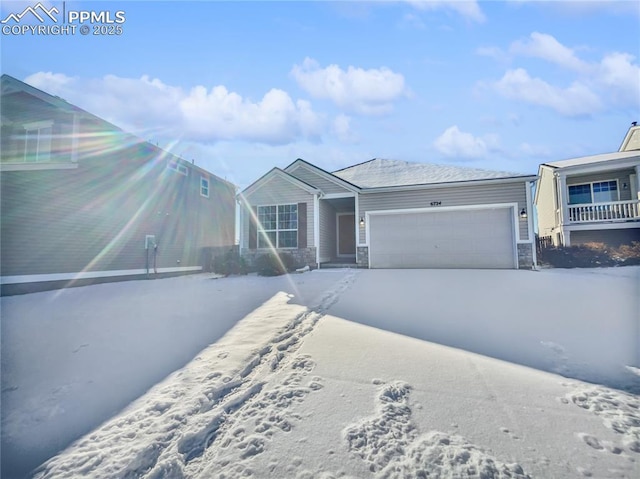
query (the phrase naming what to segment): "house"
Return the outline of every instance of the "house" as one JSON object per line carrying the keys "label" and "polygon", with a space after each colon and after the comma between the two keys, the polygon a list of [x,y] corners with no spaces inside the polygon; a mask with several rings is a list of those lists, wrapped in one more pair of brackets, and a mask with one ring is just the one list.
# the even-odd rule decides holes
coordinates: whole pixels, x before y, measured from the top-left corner
{"label": "house", "polygon": [[375,159],[330,173],[299,158],[284,169],[274,168],[244,190],[238,197],[241,204],[240,229],[240,253],[250,262],[260,255],[272,250],[291,253],[300,265],[320,267],[334,263],[351,263],[359,267],[378,268],[532,268],[535,263],[534,235],[532,225],[531,187],[537,176],[458,167],[380,159]]}
{"label": "house", "polygon": [[235,241],[235,186],[197,166],[134,136],[84,110],[4,74],[1,79],[1,136],[2,146],[0,159],[1,197],[0,249],[2,294],[10,294],[104,281],[196,272],[209,266],[212,248],[231,247]]}
{"label": "house", "polygon": [[538,221],[538,230],[541,237],[550,237],[553,245],[558,246],[578,245],[591,242],[600,242],[613,246],[640,241],[640,126],[633,125],[629,130],[618,152],[609,153],[541,164],[539,168],[539,179],[535,197]]}

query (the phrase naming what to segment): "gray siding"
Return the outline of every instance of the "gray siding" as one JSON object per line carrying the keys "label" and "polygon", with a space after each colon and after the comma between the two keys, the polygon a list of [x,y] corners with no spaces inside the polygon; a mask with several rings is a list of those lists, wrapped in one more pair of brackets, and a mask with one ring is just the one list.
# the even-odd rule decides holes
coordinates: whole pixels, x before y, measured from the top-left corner
{"label": "gray siding", "polygon": [[200,195],[200,172],[190,167],[186,177],[166,168],[166,154],[146,143],[114,145],[95,154],[95,138],[89,137],[80,142],[78,168],[69,170],[5,171],[1,173],[1,203],[2,209],[1,238],[2,276],[142,269],[146,264],[145,235],[154,234],[159,244],[156,267],[173,267],[203,266],[203,247],[232,246],[234,242],[235,192],[232,186],[211,175],[209,199]]}
{"label": "gray siding", "polygon": [[[397,209],[420,208],[429,208],[432,201],[441,201],[440,207],[473,205],[503,203],[518,203],[518,210],[526,207],[526,190],[528,183],[523,181],[516,183],[503,183],[492,185],[470,185],[419,190],[411,190],[361,194],[359,198],[359,215],[364,216],[367,211],[375,211]],[[520,240],[529,240],[527,233],[528,232],[527,221],[519,220]],[[365,231],[361,228],[359,238],[359,244],[365,243]]]}
{"label": "gray siding", "polygon": [[339,193],[350,193],[350,191],[332,181],[327,179],[303,164],[297,164],[294,168],[285,170],[291,175],[319,189],[326,194]]}
{"label": "gray siding", "polygon": [[537,198],[536,208],[538,223],[538,231],[540,236],[547,236],[552,234],[552,230],[557,226],[556,201],[556,184],[553,171],[548,168],[542,167],[540,177],[537,183],[538,190],[536,194]]}
{"label": "gray siding", "polygon": [[326,261],[330,260],[336,256],[336,211],[330,204],[325,201],[321,200],[319,204],[320,216],[320,261]]}
{"label": "gray siding", "polygon": [[[305,202],[307,205],[307,243],[308,247],[314,247],[314,219],[315,215],[314,206],[313,195],[295,185],[291,182],[278,176],[274,176],[267,180],[245,197],[251,206],[260,206],[284,204],[291,204]],[[242,213],[242,228],[243,248],[248,248],[249,228],[249,216],[246,211]]]}
{"label": "gray siding", "polygon": [[[620,201],[631,200],[632,199],[632,186],[630,182],[630,175],[636,172],[632,169],[626,169],[628,170],[623,170],[607,172],[602,172],[594,174],[573,176],[567,176],[567,186],[572,185],[595,182],[604,181],[618,180],[618,185]],[[564,192],[568,202],[568,191]],[[627,185],[627,189],[622,189],[625,182]]]}

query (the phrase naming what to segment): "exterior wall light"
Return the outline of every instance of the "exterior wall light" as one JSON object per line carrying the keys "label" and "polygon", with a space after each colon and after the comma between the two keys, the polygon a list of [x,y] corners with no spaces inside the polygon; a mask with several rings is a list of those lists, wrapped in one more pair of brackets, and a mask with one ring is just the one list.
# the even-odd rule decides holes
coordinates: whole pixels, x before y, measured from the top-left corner
{"label": "exterior wall light", "polygon": [[364,227],[365,225],[365,221],[364,217],[361,216],[359,222],[360,227]]}
{"label": "exterior wall light", "polygon": [[527,213],[525,209],[526,208],[522,208],[522,209],[519,214],[521,219],[527,219]]}

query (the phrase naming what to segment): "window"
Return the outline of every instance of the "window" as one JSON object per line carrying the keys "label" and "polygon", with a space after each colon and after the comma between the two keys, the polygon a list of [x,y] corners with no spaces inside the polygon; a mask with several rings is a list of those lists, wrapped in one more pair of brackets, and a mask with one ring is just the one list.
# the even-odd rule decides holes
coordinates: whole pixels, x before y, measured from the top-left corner
{"label": "window", "polygon": [[298,209],[297,204],[288,204],[284,205],[258,206],[257,211],[259,225],[258,236],[258,248],[267,248],[271,246],[278,248],[296,248],[298,244],[297,236],[298,222]]}
{"label": "window", "polygon": [[603,202],[618,201],[618,196],[617,181],[607,181],[603,182],[593,183],[593,195],[595,203]]}
{"label": "window", "polygon": [[591,192],[590,183],[585,185],[573,185],[569,186],[569,204],[577,204],[592,203],[591,196]]}
{"label": "window", "polygon": [[176,160],[172,161],[169,161],[168,165],[167,167],[172,170],[177,172],[185,176],[188,176],[188,168],[183,164]]}
{"label": "window", "polygon": [[619,199],[618,194],[618,185],[616,180],[611,180],[609,181],[598,182],[576,185],[571,185],[568,187],[569,195],[569,204],[584,204],[616,201]]}
{"label": "window", "polygon": [[209,185],[210,187],[209,179],[203,176],[201,176],[200,181],[200,194],[205,197],[209,198]]}
{"label": "window", "polygon": [[24,125],[25,130],[24,137],[24,161],[28,163],[41,162],[49,162],[51,158],[52,130],[52,121],[44,121]]}

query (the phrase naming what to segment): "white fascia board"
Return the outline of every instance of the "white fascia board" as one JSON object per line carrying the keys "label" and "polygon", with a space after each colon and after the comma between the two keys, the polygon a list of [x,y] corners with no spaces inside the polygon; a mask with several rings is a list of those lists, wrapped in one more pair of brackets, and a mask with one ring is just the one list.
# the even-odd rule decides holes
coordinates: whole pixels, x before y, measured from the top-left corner
{"label": "white fascia board", "polygon": [[387,192],[413,190],[439,189],[446,188],[496,184],[509,183],[529,182],[537,180],[537,175],[529,175],[527,176],[523,176],[504,178],[499,178],[479,180],[469,180],[453,182],[436,183],[412,185],[407,185],[380,187],[363,188],[359,193],[364,194]]}
{"label": "white fascia board", "polygon": [[357,196],[357,194],[355,193],[333,193],[329,194],[324,194],[322,195],[322,199],[330,199],[349,198],[353,198]]}
{"label": "white fascia board", "polygon": [[638,152],[638,156],[636,157],[617,160],[611,160],[604,162],[585,165],[578,165],[563,167],[556,167],[555,170],[556,174],[563,176],[571,176],[585,174],[596,173],[619,170],[621,169],[630,168],[640,165],[640,152]]}

